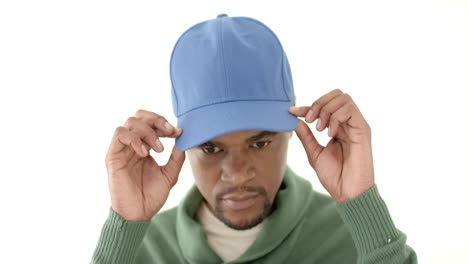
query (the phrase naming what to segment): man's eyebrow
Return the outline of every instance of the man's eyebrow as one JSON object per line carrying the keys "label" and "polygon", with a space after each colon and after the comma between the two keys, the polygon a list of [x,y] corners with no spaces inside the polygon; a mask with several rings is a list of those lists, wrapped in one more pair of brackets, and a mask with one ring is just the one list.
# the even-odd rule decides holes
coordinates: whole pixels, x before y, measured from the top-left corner
{"label": "man's eyebrow", "polygon": [[254,142],[259,140],[265,137],[272,136],[273,136],[279,133],[275,132],[267,131],[263,131],[247,139],[246,142]]}
{"label": "man's eyebrow", "polygon": [[[277,134],[278,134],[278,132],[264,131],[261,132],[253,136],[246,139],[246,142],[254,142],[259,140],[265,137],[269,136],[273,136]],[[208,141],[204,143],[199,145],[198,147],[200,148],[205,147],[216,147],[217,145],[217,144],[211,141]]]}
{"label": "man's eyebrow", "polygon": [[204,143],[199,145],[198,147],[200,148],[203,147],[213,147],[217,146],[213,143],[214,142],[208,141]]}

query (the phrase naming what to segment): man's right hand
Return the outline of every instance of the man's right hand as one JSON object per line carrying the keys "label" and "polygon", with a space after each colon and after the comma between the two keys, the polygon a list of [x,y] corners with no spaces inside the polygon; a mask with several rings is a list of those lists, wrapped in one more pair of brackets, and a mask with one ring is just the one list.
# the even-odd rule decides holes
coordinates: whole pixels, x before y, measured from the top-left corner
{"label": "man's right hand", "polygon": [[124,126],[120,126],[116,129],[106,156],[106,163],[112,208],[120,216],[127,221],[149,221],[164,205],[168,197],[170,189],[176,184],[180,171],[185,159],[185,153],[180,151],[173,147],[171,155],[166,165],[160,167],[149,153],[150,147],[157,152],[163,152],[163,146],[158,138],[163,137],[176,138],[181,135],[182,129],[174,127],[167,122],[165,118],[149,111],[140,110],[132,117],[128,118]]}

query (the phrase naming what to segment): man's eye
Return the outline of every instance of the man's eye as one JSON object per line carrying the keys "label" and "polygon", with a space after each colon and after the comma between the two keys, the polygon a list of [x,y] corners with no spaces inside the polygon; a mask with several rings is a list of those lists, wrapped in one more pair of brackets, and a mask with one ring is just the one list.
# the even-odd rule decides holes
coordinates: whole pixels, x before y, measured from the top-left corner
{"label": "man's eye", "polygon": [[271,141],[258,141],[260,142],[256,142],[251,146],[254,148],[261,148],[266,147],[269,143],[270,145]]}
{"label": "man's eye", "polygon": [[216,146],[211,146],[209,147],[205,147],[201,148],[204,153],[209,154],[214,154],[219,152],[223,150]]}

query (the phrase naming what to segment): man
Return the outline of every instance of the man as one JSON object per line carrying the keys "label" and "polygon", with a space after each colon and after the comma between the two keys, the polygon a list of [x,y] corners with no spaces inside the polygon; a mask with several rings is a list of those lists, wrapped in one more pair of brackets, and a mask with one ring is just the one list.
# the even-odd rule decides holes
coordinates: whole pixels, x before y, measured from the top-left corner
{"label": "man", "polygon": [[[116,129],[106,159],[112,207],[93,256],[93,263],[355,263],[416,263],[416,254],[406,243],[406,236],[396,228],[374,182],[370,128],[350,96],[336,89],[324,95],[309,106],[296,107],[290,67],[279,40],[271,30],[259,21],[249,18],[220,15],[215,19],[205,21],[190,28],[180,37],[173,50],[170,67],[171,72],[173,108],[178,120],[177,128],[168,123],[164,117],[141,109],[122,126]],[[310,164],[331,197],[313,191],[309,182],[296,175],[286,164],[288,145],[294,130],[303,145]],[[196,183],[179,206],[160,213],[172,187],[176,184],[185,158],[186,151]],[[160,166],[148,153],[150,148],[158,152],[164,151],[159,137],[176,138],[176,144],[166,165]],[[317,120],[316,129],[322,131],[327,128],[331,141],[323,147],[316,140],[308,125]]]}

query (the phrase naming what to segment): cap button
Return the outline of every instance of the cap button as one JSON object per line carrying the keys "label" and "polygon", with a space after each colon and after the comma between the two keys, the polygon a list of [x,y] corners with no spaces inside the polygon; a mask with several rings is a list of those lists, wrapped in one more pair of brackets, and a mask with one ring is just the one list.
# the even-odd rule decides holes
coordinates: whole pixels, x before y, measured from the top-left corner
{"label": "cap button", "polygon": [[225,17],[228,15],[226,14],[220,14],[216,16],[218,17],[216,18],[220,18]]}

